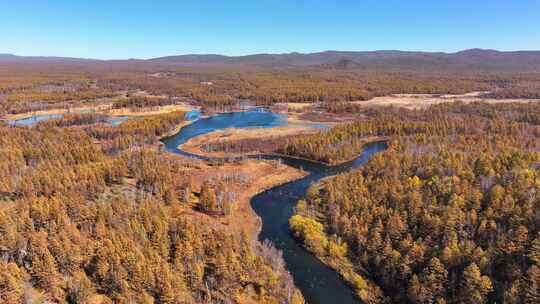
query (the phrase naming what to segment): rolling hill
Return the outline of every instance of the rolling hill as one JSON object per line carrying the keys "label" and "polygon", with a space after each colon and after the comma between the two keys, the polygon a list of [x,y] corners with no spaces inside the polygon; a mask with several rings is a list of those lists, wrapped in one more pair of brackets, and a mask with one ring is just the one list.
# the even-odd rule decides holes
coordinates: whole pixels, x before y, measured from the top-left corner
{"label": "rolling hill", "polygon": [[242,56],[228,56],[213,54],[169,56],[149,59],[109,60],[99,60],[62,57],[17,56],[10,54],[0,54],[0,63],[34,62],[89,63],[125,63],[197,66],[249,66],[283,68],[308,67],[343,69],[424,69],[431,70],[435,69],[509,71],[519,71],[540,72],[540,51],[518,51],[506,52],[494,50],[478,49],[471,49],[453,53],[397,51],[393,50],[361,52],[329,51],[314,53],[258,54]]}

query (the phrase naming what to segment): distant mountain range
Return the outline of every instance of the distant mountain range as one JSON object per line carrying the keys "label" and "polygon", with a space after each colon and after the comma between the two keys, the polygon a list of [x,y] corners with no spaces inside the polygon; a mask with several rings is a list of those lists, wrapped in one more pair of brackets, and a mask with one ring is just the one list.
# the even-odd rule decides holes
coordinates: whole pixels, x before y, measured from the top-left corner
{"label": "distant mountain range", "polygon": [[78,62],[82,63],[89,62],[102,62],[103,60],[66,57],[44,56],[20,56],[12,54],[5,54],[0,53],[0,63],[5,62],[63,62]]}
{"label": "distant mountain range", "polygon": [[236,65],[283,68],[298,67],[314,67],[332,69],[375,69],[379,68],[384,69],[390,68],[403,69],[466,69],[528,71],[540,72],[540,51],[518,51],[506,52],[494,50],[478,49],[471,49],[454,53],[398,51],[391,50],[385,51],[352,52],[338,51],[328,51],[315,53],[259,54],[240,56],[229,56],[208,54],[202,55],[184,55],[163,57],[144,60],[140,59],[118,60],[99,60],[61,57],[34,57],[18,56],[10,54],[0,54],[0,62],[36,62],[89,63],[109,62],[120,63],[151,63],[163,65],[206,66],[225,66]]}

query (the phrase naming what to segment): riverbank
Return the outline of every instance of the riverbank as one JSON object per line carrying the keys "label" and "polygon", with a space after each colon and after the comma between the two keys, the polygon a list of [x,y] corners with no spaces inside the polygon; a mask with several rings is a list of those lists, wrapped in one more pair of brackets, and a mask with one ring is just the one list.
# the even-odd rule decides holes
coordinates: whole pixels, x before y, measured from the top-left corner
{"label": "riverbank", "polygon": [[[380,288],[372,279],[366,270],[355,266],[348,256],[348,247],[341,240],[329,235],[324,231],[322,225],[319,231],[312,231],[304,230],[309,226],[317,226],[321,224],[309,217],[304,217],[298,214],[294,214],[289,220],[289,226],[291,230],[295,235],[295,239],[301,244],[305,250],[309,252],[322,263],[339,274],[342,280],[354,291],[354,295],[366,303],[374,303],[384,298],[384,294]],[[313,240],[307,241],[308,238],[312,239],[317,238],[321,244],[326,244],[324,248],[322,245],[313,245]],[[319,187],[325,179],[320,179],[313,187]],[[331,176],[325,178],[331,178]]]}
{"label": "riverbank", "polygon": [[[261,230],[262,224],[261,219],[255,212],[251,206],[250,201],[256,195],[266,190],[301,178],[307,175],[307,172],[282,164],[276,161],[262,160],[246,160],[241,162],[227,163],[216,166],[204,161],[197,161],[197,168],[189,172],[193,177],[193,183],[196,187],[200,187],[206,180],[219,180],[222,178],[234,176],[242,176],[243,182],[236,182],[227,184],[228,190],[235,193],[235,200],[230,214],[213,216],[197,211],[195,207],[185,211],[187,215],[195,217],[209,225],[218,226],[226,233],[239,235],[244,234],[248,236],[255,241]],[[198,201],[197,198],[192,204],[196,205]]]}
{"label": "riverbank", "polygon": [[161,141],[162,140],[168,137],[169,137],[173,136],[181,131],[181,129],[193,123],[195,121],[191,120],[185,120],[181,122],[175,127],[175,128],[165,133],[158,137],[158,141],[159,139],[160,141],[160,146],[163,146],[163,143]]}
{"label": "riverbank", "polygon": [[[328,147],[328,145],[325,151],[326,154],[314,154],[311,152],[297,152],[297,154],[275,153],[276,155],[299,159],[321,164],[330,167],[335,166],[339,166],[350,162],[355,160],[363,151],[366,145],[372,142],[378,142],[387,141],[389,137],[379,136],[365,136],[356,138],[354,142],[347,143],[354,148],[350,148],[348,155],[340,158],[333,158],[337,156],[335,155],[327,153]],[[290,148],[286,145],[292,145],[295,150],[295,141],[289,143],[282,146],[284,151],[286,151]],[[306,144],[302,142],[302,148],[306,146]],[[308,157],[310,155],[317,159]]]}
{"label": "riverbank", "polygon": [[238,208],[235,214],[229,217],[230,223],[234,226],[242,229],[256,241],[262,227],[262,220],[255,212],[250,203],[251,199],[256,195],[264,191],[295,180],[305,177],[308,173],[286,165],[281,164],[276,161],[261,161],[251,160],[247,162],[247,169],[253,173],[252,177],[254,178],[250,186],[240,193]]}
{"label": "riverbank", "polygon": [[[360,290],[356,288],[352,289],[342,276],[303,247],[292,235],[288,227],[289,218],[294,214],[299,200],[305,198],[310,186],[325,178],[339,174],[364,165],[373,155],[386,149],[386,144],[376,142],[366,144],[361,155],[351,162],[343,166],[331,167],[325,166],[308,168],[310,174],[304,178],[273,188],[254,197],[251,202],[252,206],[257,214],[263,219],[263,228],[259,236],[260,241],[267,239],[275,244],[278,249],[282,250],[284,259],[287,263],[287,267],[295,279],[295,284],[302,292],[308,303],[341,303],[356,304],[360,302],[359,296],[365,298],[365,294],[359,294],[355,292],[371,290],[367,275],[365,280],[351,274],[352,278],[358,279],[357,283],[366,282],[365,287]],[[322,240],[316,239],[314,243],[322,245]],[[296,164],[294,160],[287,161],[292,165]]]}

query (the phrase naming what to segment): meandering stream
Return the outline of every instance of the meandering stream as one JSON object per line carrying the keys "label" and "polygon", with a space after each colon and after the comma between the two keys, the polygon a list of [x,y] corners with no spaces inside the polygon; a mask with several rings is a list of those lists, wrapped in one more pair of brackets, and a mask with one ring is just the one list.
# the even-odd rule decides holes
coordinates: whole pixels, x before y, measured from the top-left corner
{"label": "meandering stream", "polygon": [[[351,288],[341,279],[338,273],[325,265],[314,256],[305,250],[292,236],[289,230],[288,221],[292,215],[297,201],[304,197],[309,186],[323,178],[345,172],[363,165],[367,162],[372,155],[386,149],[386,145],[383,141],[366,144],[361,155],[352,161],[341,165],[332,167],[307,161],[279,156],[283,163],[297,168],[301,168],[309,173],[306,177],[272,188],[259,194],[252,198],[251,203],[252,207],[262,220],[262,229],[259,237],[261,241],[267,239],[273,242],[275,247],[283,251],[283,257],[296,285],[302,292],[307,302],[311,304],[326,303],[362,303],[354,295]],[[173,136],[163,139],[166,149],[171,152],[207,160],[207,158],[182,151],[176,148],[191,138],[217,130],[228,128],[238,128],[261,127],[268,128],[287,124],[281,115],[268,112],[237,112],[216,115],[208,118],[202,118],[183,128]],[[267,158],[277,158],[272,156]]]}

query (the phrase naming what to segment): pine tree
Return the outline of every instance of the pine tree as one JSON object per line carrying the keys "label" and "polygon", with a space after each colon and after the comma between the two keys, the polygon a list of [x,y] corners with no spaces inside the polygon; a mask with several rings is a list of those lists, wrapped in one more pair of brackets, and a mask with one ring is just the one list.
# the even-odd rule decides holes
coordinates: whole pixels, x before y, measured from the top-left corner
{"label": "pine tree", "polygon": [[156,274],[156,280],[155,284],[156,284],[157,297],[160,303],[166,304],[175,302],[175,291],[172,284],[173,278],[170,269],[166,263],[162,263],[157,270]]}
{"label": "pine tree", "polygon": [[426,294],[425,289],[422,285],[417,275],[415,273],[415,276],[414,274],[409,282],[409,286],[407,292],[408,298],[414,303],[427,303],[427,298]]}
{"label": "pine tree", "polygon": [[219,211],[218,209],[217,202],[217,197],[215,191],[211,185],[210,183],[206,182],[202,185],[201,189],[200,198],[200,206],[202,210],[207,212],[211,212],[211,213]]}
{"label": "pine tree", "polygon": [[425,287],[429,290],[431,301],[435,302],[435,299],[445,297],[445,286],[447,282],[448,273],[443,265],[438,258],[434,257],[430,261],[429,265],[424,271],[422,275],[422,282]]}
{"label": "pine tree", "polygon": [[532,242],[529,250],[527,255],[530,260],[538,265],[540,265],[540,233],[538,233],[534,240]]}
{"label": "pine tree", "polygon": [[464,303],[475,304],[481,304],[486,302],[487,294],[493,290],[492,284],[490,279],[486,276],[482,276],[478,267],[475,263],[471,263],[464,271],[462,278],[461,295],[461,299]]}
{"label": "pine tree", "polygon": [[304,304],[305,302],[305,301],[301,293],[296,289],[295,289],[292,295],[290,300],[290,304]]}
{"label": "pine tree", "polygon": [[533,304],[540,303],[540,268],[536,265],[532,265],[527,272],[526,281],[524,288],[524,295],[523,299],[525,304]]}
{"label": "pine tree", "polygon": [[92,283],[85,274],[84,272],[78,272],[74,274],[72,279],[68,282],[67,287],[67,293],[66,295],[69,301],[75,303],[87,303],[89,299],[95,292],[94,287],[93,289]]}
{"label": "pine tree", "polygon": [[12,263],[8,263],[0,260],[0,302],[9,304],[22,303],[23,301],[24,292],[23,287],[25,283],[24,277],[23,273],[16,264]]}
{"label": "pine tree", "polygon": [[38,287],[48,291],[52,291],[58,287],[57,285],[59,281],[59,275],[54,258],[46,246],[46,233],[40,233],[31,241],[32,245],[31,256],[31,270],[30,272],[35,282]]}

